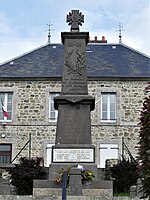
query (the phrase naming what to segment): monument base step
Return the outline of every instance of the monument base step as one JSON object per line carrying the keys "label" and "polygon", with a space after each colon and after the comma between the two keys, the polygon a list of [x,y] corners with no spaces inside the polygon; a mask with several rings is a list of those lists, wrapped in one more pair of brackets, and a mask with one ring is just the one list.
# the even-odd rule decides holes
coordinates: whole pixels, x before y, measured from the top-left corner
{"label": "monument base step", "polygon": [[[81,196],[72,196],[67,194],[67,200],[90,200],[95,198],[95,199],[99,198],[101,200],[112,200],[113,197],[112,190],[97,189],[93,190],[95,189],[90,189],[84,190],[83,188],[83,195]],[[43,196],[46,197],[46,196],[49,197],[53,197],[55,199],[60,199],[62,200],[62,192],[60,188],[60,190],[56,189],[55,191],[50,189],[41,189],[37,188],[33,190],[33,195],[39,198]]]}
{"label": "monument base step", "polygon": [[[93,182],[88,182],[82,185],[82,199],[84,199],[88,200],[87,196],[90,199],[92,196],[97,197],[102,197],[100,198],[104,200],[107,199],[107,200],[112,199],[113,195],[113,186],[112,181],[91,181]],[[33,185],[33,195],[36,196],[46,196],[57,197],[62,195],[62,192],[61,185],[57,184],[54,179],[50,181],[48,180],[34,180]],[[67,190],[67,200],[69,200],[69,198],[72,200],[73,200],[72,197],[74,197],[69,195],[68,187]],[[74,200],[78,200],[77,198]],[[76,196],[79,197],[81,196]]]}

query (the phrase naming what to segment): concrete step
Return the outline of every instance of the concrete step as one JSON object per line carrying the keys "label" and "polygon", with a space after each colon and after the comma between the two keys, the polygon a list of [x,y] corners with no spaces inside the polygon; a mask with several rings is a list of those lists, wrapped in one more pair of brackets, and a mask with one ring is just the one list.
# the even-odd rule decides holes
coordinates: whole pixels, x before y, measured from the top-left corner
{"label": "concrete step", "polygon": [[[62,197],[60,196],[55,197],[49,196],[33,196],[29,195],[31,196],[21,195],[23,196],[19,195],[0,195],[0,200],[17,200],[15,199],[20,200],[62,200]],[[99,197],[96,197],[92,196],[94,197],[90,196],[92,197],[84,196],[67,196],[66,200],[112,200],[112,198],[110,199],[102,197],[103,198]],[[121,199],[116,199],[119,200]],[[126,199],[129,200],[131,199]]]}
{"label": "concrete step", "polygon": [[[85,196],[67,196],[66,200],[91,200],[91,199]],[[62,200],[62,197],[57,197],[56,200]]]}

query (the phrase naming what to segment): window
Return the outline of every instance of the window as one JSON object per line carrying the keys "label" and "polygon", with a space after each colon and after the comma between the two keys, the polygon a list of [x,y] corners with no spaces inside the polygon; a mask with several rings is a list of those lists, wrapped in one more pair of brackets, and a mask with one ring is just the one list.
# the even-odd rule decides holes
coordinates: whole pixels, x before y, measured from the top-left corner
{"label": "window", "polygon": [[105,168],[106,160],[107,159],[118,159],[118,144],[100,144],[100,168]]}
{"label": "window", "polygon": [[115,122],[116,120],[116,93],[101,93],[101,121],[111,122]]}
{"label": "window", "polygon": [[11,163],[11,159],[12,149],[12,145],[10,144],[0,144],[0,163]]}
{"label": "window", "polygon": [[58,115],[58,111],[56,109],[55,111],[54,104],[54,97],[58,96],[60,94],[58,93],[50,93],[49,102],[49,109],[50,107],[49,112],[49,117],[50,121],[56,122],[57,120]]}
{"label": "window", "polygon": [[7,121],[12,120],[12,97],[13,93],[0,93],[0,121],[4,121],[3,120]]}

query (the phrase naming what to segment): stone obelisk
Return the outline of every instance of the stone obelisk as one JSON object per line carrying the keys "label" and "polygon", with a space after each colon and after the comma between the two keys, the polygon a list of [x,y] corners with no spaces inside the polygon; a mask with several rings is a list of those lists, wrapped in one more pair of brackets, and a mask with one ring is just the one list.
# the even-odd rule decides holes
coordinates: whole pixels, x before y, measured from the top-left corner
{"label": "stone obelisk", "polygon": [[94,147],[91,141],[91,123],[90,112],[94,109],[95,105],[95,99],[88,95],[87,78],[86,55],[86,45],[88,42],[89,36],[89,32],[80,32],[79,27],[84,21],[84,17],[79,10],[72,10],[67,17],[67,21],[71,27],[71,32],[61,32],[62,42],[64,45],[64,66],[63,71],[62,84],[61,95],[54,98],[54,106],[57,111],[58,109],[58,116],[55,145],[52,149],[52,163],[62,163],[60,164],[69,163],[95,163]]}
{"label": "stone obelisk", "polygon": [[[112,181],[102,181],[98,180],[97,173],[97,167],[95,163],[94,147],[91,141],[91,128],[90,111],[94,109],[95,103],[95,99],[88,95],[87,78],[87,72],[85,54],[86,56],[86,45],[88,42],[89,34],[86,32],[79,32],[79,26],[84,20],[83,15],[77,10],[72,10],[72,12],[67,15],[67,21],[71,27],[71,32],[62,32],[62,41],[64,45],[65,49],[64,54],[64,64],[62,86],[61,95],[55,98],[54,103],[55,109],[59,110],[58,111],[58,118],[56,134],[56,140],[55,144],[52,149],[52,163],[49,167],[49,180],[34,180],[34,195],[41,194],[47,192],[48,188],[53,188],[49,191],[49,195],[54,193],[55,186],[54,181],[58,175],[58,171],[62,168],[66,169],[68,166],[72,166],[74,169],[71,170],[72,174],[69,191],[69,195],[73,195],[73,197],[75,193],[77,196],[82,194],[81,181],[79,178],[79,174],[80,174],[74,166],[74,164],[80,163],[86,170],[91,170],[95,176],[93,182],[84,186],[86,189],[84,190],[85,194],[87,189],[90,189],[90,193],[94,196],[100,196],[100,194],[103,198],[105,194],[112,199]],[[90,195],[88,190],[87,195]]]}

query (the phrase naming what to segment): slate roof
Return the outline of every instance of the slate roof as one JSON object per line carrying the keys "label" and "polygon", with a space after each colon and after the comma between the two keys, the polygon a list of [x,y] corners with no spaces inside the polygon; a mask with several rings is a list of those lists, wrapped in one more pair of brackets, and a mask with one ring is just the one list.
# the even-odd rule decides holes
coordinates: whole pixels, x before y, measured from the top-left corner
{"label": "slate roof", "polygon": [[[135,50],[128,47],[123,44],[108,44],[90,43],[87,45],[86,60],[88,73],[88,77],[97,77],[103,78],[107,77],[118,78],[138,78],[136,77],[143,78],[150,78],[150,58],[147,56]],[[0,79],[5,78],[31,78],[29,77],[35,78],[42,77],[40,78],[53,77],[62,77],[63,61],[64,46],[61,44],[48,44],[18,57],[11,60],[0,65]]]}

